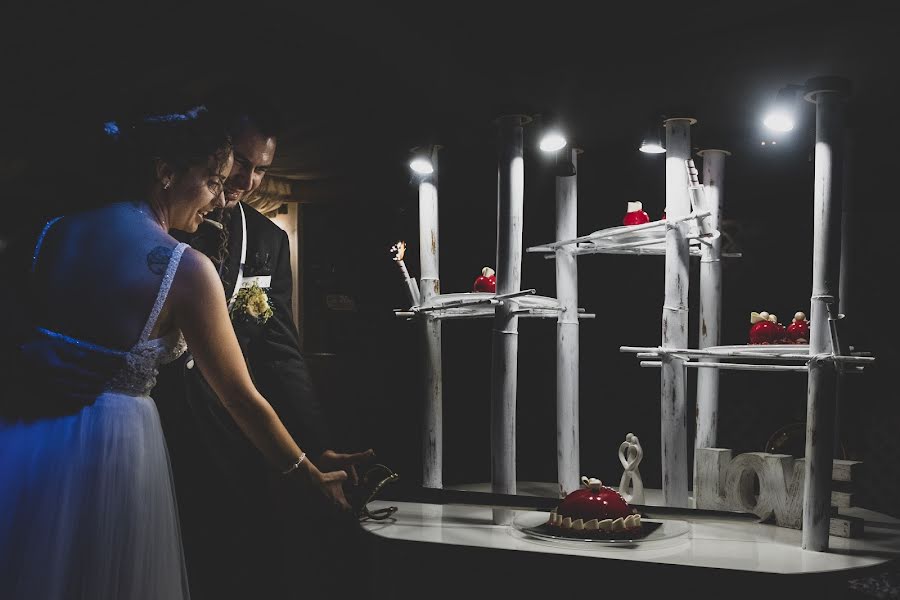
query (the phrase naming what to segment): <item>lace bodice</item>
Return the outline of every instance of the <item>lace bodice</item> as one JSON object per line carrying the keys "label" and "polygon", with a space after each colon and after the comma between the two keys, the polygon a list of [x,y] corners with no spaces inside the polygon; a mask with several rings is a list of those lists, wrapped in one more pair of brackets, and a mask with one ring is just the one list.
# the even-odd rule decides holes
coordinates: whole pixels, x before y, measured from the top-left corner
{"label": "lace bodice", "polygon": [[159,366],[173,361],[186,351],[187,346],[180,331],[176,330],[166,336],[140,343],[125,354],[125,367],[113,377],[107,385],[107,390],[147,396],[155,385]]}
{"label": "lace bodice", "polygon": [[[152,309],[138,340],[130,350],[124,351],[112,349],[46,329],[38,328],[37,333],[54,343],[75,346],[78,352],[65,353],[72,360],[82,361],[87,365],[93,365],[99,362],[90,360],[94,354],[102,354],[106,359],[119,357],[123,360],[102,360],[103,365],[112,364],[118,365],[115,370],[109,372],[104,389],[139,396],[147,395],[155,385],[159,366],[175,360],[186,351],[187,346],[180,330],[174,330],[159,338],[149,339],[150,334],[154,328],[169,292],[182,255],[188,244],[180,243],[173,250]],[[35,263],[44,235],[55,220],[46,225],[33,255]],[[96,373],[96,368],[86,365],[86,369]]]}
{"label": "lace bodice", "polygon": [[79,349],[85,361],[89,362],[91,353],[101,353],[107,355],[119,355],[122,359],[121,368],[109,374],[108,382],[104,386],[105,390],[140,396],[148,395],[155,385],[159,367],[180,357],[188,349],[180,330],[173,331],[165,336],[140,342],[127,352],[117,351],[99,346],[46,329],[38,329],[39,333],[62,344],[74,345]]}

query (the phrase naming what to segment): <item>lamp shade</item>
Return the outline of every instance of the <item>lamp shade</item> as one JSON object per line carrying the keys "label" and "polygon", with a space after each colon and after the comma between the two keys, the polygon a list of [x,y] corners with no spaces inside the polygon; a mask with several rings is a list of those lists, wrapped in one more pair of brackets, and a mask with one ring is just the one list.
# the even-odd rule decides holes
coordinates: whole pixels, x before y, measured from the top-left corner
{"label": "lamp shade", "polygon": [[567,141],[563,134],[559,130],[553,129],[545,132],[540,139],[539,146],[542,151],[547,152],[554,152],[562,149],[567,145]]}
{"label": "lamp shade", "polygon": [[658,122],[655,118],[650,121],[647,127],[638,151],[648,154],[658,154],[666,152],[663,142]]}
{"label": "lamp shade", "polygon": [[424,175],[432,174],[434,171],[433,163],[427,158],[423,156],[416,156],[409,162],[410,169],[417,174]]}
{"label": "lamp shade", "polygon": [[780,89],[777,94],[775,101],[769,107],[763,118],[763,124],[768,130],[780,133],[784,133],[792,130],[795,125],[799,92],[804,88],[791,84]]}
{"label": "lamp shade", "polygon": [[665,153],[665,149],[657,138],[656,140],[650,139],[644,139],[639,147],[639,151],[650,154],[654,154]]}

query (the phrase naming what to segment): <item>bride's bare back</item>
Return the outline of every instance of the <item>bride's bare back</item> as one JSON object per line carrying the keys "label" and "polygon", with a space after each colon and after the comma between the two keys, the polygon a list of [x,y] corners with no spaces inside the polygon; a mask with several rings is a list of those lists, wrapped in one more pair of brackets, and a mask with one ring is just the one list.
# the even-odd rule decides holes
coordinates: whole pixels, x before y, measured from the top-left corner
{"label": "bride's bare back", "polygon": [[[118,203],[92,211],[62,218],[48,229],[35,259],[33,276],[36,322],[42,327],[112,349],[128,350],[136,343],[154,303],[173,249],[179,243],[166,233],[144,212],[130,203]],[[150,337],[159,337],[172,329],[170,305],[167,301]]]}

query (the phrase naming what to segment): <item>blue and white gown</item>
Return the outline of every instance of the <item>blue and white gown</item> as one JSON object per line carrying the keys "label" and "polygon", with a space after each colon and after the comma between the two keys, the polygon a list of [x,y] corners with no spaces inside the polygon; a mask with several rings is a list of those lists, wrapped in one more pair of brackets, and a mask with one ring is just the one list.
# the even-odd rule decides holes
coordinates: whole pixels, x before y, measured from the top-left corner
{"label": "blue and white gown", "polygon": [[122,358],[116,371],[108,373],[107,385],[94,401],[69,414],[28,420],[0,420],[0,597],[33,600],[70,599],[176,600],[189,597],[171,470],[157,409],[149,394],[155,383],[158,366],[175,359],[187,349],[180,331],[175,330],[160,338],[149,339],[169,291],[186,244],[179,244],[173,251],[151,313],[136,344],[126,352],[112,350],[41,328],[34,333],[47,343],[77,346],[80,356],[119,354]]}

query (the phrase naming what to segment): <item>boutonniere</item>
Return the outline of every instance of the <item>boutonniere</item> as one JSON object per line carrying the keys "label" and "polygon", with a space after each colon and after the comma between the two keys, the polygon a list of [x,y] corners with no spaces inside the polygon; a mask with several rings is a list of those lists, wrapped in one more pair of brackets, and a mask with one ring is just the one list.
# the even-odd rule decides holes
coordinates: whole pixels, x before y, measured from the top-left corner
{"label": "boutonniere", "polygon": [[274,312],[274,308],[264,289],[260,287],[256,282],[239,290],[229,311],[232,319],[252,320],[259,324],[265,324]]}

